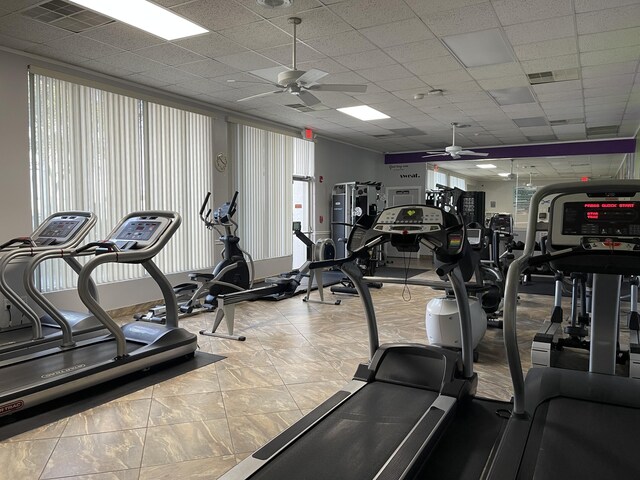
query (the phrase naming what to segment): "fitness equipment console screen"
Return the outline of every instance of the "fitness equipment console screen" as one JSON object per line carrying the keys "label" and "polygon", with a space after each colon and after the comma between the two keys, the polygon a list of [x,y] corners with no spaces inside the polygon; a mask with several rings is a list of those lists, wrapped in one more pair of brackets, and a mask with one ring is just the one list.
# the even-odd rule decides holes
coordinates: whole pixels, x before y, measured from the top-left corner
{"label": "fitness equipment console screen", "polygon": [[608,201],[569,202],[564,204],[562,235],[603,235],[626,236],[640,236],[640,202],[634,201]]}
{"label": "fitness equipment console screen", "polygon": [[111,239],[120,249],[126,250],[135,249],[137,250],[151,246],[158,239],[169,223],[168,219],[157,217],[134,217],[125,221],[125,223]]}
{"label": "fitness equipment console screen", "polygon": [[39,234],[35,241],[38,244],[50,239],[54,241],[54,243],[63,243],[69,238],[70,238],[86,219],[87,218],[75,218],[73,219],[54,219],[46,225],[44,229]]}
{"label": "fitness equipment console screen", "polygon": [[442,213],[439,209],[426,206],[407,206],[403,207],[394,207],[387,209],[381,213],[374,226],[374,230],[391,233],[399,233],[405,231],[413,233],[430,232],[440,230],[443,222]]}

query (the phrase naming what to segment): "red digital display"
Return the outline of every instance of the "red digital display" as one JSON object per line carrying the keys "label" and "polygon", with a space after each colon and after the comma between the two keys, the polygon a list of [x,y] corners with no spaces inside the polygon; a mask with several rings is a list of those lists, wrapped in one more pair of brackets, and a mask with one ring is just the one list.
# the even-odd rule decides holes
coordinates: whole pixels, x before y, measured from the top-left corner
{"label": "red digital display", "polygon": [[594,220],[599,218],[599,212],[587,212],[587,219],[592,219]]}
{"label": "red digital display", "polygon": [[583,208],[603,208],[624,209],[631,208],[631,209],[635,208],[635,203],[585,203]]}

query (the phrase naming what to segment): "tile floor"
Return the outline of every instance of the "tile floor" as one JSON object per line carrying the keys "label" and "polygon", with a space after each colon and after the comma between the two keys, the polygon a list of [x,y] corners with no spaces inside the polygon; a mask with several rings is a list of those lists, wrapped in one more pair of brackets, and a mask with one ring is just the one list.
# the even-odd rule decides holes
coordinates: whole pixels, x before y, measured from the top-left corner
{"label": "tile floor", "polygon": [[[366,330],[359,298],[344,296],[341,306],[306,303],[299,296],[279,302],[261,301],[239,305],[236,315],[236,329],[248,338],[243,342],[200,336],[200,350],[226,356],[223,360],[76,415],[12,438],[0,444],[0,478],[8,480],[54,479],[103,480],[215,479],[339,389],[352,376],[358,363],[366,361],[368,352]],[[388,284],[373,292],[382,342],[408,341],[425,343],[424,311],[427,300],[440,293],[424,287],[410,287],[410,301],[401,286]],[[476,365],[480,377],[479,396],[509,400],[511,388],[503,348],[501,330],[489,330],[479,348],[480,358]],[[523,295],[520,302],[521,349],[524,366],[528,368],[530,343],[534,331],[549,313],[552,297]],[[194,332],[211,325],[212,314],[204,314],[180,321],[182,326]]]}

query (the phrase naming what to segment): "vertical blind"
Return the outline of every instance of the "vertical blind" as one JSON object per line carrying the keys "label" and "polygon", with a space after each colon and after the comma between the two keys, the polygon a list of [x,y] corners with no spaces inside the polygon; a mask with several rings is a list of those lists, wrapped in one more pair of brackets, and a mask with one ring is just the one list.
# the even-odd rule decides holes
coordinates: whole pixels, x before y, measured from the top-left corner
{"label": "vertical blind", "polygon": [[[183,217],[183,226],[157,259],[158,266],[167,274],[210,266],[212,258],[213,239],[197,220],[197,211],[202,198],[212,182],[212,156],[213,118],[37,74],[30,74],[31,128],[33,221],[36,226],[53,213],[65,210],[86,210],[95,212],[99,220],[88,239],[104,239],[122,217],[132,211],[150,209],[166,209],[178,211]],[[40,284],[43,291],[51,291],[74,287],[76,276],[60,262],[52,261],[40,267]],[[110,264],[99,268],[94,274],[97,284],[143,277],[142,267]]]}
{"label": "vertical blind", "polygon": [[249,251],[255,260],[261,260],[292,255],[292,178],[295,166],[297,175],[311,175],[313,171],[313,143],[292,137],[244,125],[235,125],[234,129],[239,197],[238,217],[240,232],[244,248]]}

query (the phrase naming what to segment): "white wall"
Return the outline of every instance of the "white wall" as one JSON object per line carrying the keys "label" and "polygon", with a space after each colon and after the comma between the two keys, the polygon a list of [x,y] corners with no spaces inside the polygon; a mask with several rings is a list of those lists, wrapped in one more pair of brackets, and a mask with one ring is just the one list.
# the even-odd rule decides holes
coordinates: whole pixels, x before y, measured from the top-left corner
{"label": "white wall", "polygon": [[315,175],[316,181],[315,188],[316,194],[315,217],[313,224],[317,236],[328,236],[330,229],[330,207],[333,184],[354,181],[383,181],[378,175],[378,167],[384,160],[383,154],[334,141],[321,137],[316,140],[315,151]]}

